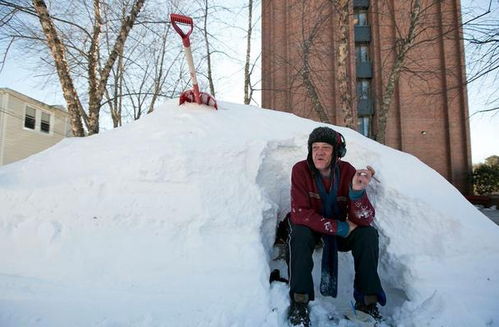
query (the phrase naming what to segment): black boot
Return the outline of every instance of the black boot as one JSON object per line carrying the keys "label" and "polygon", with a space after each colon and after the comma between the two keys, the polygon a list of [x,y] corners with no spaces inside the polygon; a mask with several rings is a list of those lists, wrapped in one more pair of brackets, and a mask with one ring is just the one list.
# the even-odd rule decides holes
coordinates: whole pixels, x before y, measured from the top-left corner
{"label": "black boot", "polygon": [[359,302],[356,302],[355,306],[355,310],[361,311],[369,315],[375,319],[377,321],[381,321],[383,317],[381,315],[377,307],[376,303],[372,303],[367,305],[363,303]]}
{"label": "black boot", "polygon": [[309,315],[308,300],[308,294],[299,294],[295,293],[291,302],[288,313],[288,319],[291,326],[311,327]]}

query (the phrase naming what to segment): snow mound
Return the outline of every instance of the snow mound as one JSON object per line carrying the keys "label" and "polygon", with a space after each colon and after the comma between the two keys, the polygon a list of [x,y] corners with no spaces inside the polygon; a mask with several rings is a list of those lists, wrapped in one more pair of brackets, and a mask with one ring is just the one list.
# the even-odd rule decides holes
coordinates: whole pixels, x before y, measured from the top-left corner
{"label": "snow mound", "polygon": [[[285,113],[222,102],[218,111],[190,104],[179,107],[172,100],[145,118],[120,128],[85,138],[66,139],[50,149],[19,162],[0,168],[0,326],[284,326],[287,302],[287,287],[280,283],[269,284],[268,279],[272,262],[272,247],[276,223],[289,211],[289,181],[292,164],[306,157],[306,144],[309,132],[321,124]],[[499,312],[496,299],[499,294],[499,229],[467,201],[437,173],[412,156],[381,145],[349,129],[332,126],[345,135],[348,150],[345,159],[357,167],[374,166],[379,182],[372,181],[368,193],[377,211],[376,226],[381,234],[380,274],[388,296],[388,305],[382,310],[397,326],[472,326],[499,325]],[[340,257],[340,296],[335,300],[320,297],[312,305],[312,321],[319,325],[327,325],[326,312],[348,305],[351,297],[353,272],[350,255]]]}

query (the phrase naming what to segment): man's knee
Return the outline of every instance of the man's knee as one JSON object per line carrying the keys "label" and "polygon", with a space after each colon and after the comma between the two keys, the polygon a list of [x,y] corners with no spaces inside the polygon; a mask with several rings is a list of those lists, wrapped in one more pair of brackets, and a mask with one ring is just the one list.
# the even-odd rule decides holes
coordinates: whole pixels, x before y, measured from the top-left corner
{"label": "man's knee", "polygon": [[291,246],[305,246],[312,249],[315,247],[316,239],[314,232],[307,226],[291,224],[291,228],[290,237],[290,242]]}
{"label": "man's knee", "polygon": [[378,244],[379,234],[378,236],[378,232],[375,227],[369,226],[361,226],[363,227],[358,227],[355,231],[355,237],[361,242],[365,244]]}

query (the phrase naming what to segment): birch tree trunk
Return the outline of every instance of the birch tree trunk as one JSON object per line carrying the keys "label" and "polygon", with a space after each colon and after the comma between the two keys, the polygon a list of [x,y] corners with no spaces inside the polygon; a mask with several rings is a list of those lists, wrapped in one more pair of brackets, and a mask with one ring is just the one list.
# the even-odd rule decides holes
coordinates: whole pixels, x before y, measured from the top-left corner
{"label": "birch tree trunk", "polygon": [[154,83],[153,94],[147,113],[151,113],[154,109],[155,104],[163,86],[168,72],[165,72],[164,61],[167,47],[166,46],[167,39],[168,33],[168,29],[162,38],[162,41],[160,51],[156,60],[155,73]]}
{"label": "birch tree trunk", "polygon": [[[103,68],[98,79],[96,74],[95,85],[89,83],[89,96],[89,103],[88,112],[89,110],[88,129],[89,135],[91,135],[99,132],[99,115],[102,101],[109,76],[112,68],[116,60],[123,52],[125,42],[134,24],[137,17],[141,10],[145,0],[136,0],[129,15],[122,20],[121,27],[113,48]],[[100,25],[100,11],[99,13],[96,8],[95,3],[101,0],[94,0],[94,14],[96,15],[95,19],[94,32],[92,36],[92,45],[89,52],[89,57],[99,56],[98,50],[99,38],[100,33],[96,33],[96,29],[101,29],[95,25]],[[94,51],[98,52],[94,55]],[[89,68],[91,67],[89,62]]]}
{"label": "birch tree trunk", "polygon": [[101,99],[98,98],[98,90],[100,82],[100,78],[98,70],[98,66],[100,54],[100,36],[102,28],[102,20],[100,12],[100,0],[93,0],[94,17],[94,21],[90,47],[88,53],[88,80],[89,88],[88,86],[89,104],[89,117],[87,125],[87,129],[90,135],[98,132],[99,120],[99,112]]}
{"label": "birch tree trunk", "polygon": [[337,73],[338,91],[341,111],[344,117],[344,126],[355,129],[353,112],[354,112],[351,90],[349,86],[351,81],[348,75],[348,57],[350,56],[349,37],[349,23],[350,13],[349,9],[350,1],[346,0],[335,0],[334,2],[338,15],[338,29],[339,33],[338,46],[336,56],[336,65]]}
{"label": "birch tree trunk", "polygon": [[47,6],[43,0],[33,0],[33,5],[38,15],[39,20],[46,38],[46,42],[52,54],[63,93],[64,98],[67,104],[70,117],[72,132],[74,136],[85,136],[85,135],[82,123],[82,115],[85,115],[71,77],[68,65],[65,56],[65,49],[58,35],[54,24],[48,12]]}
{"label": "birch tree trunk", "polygon": [[90,40],[90,46],[87,52],[85,53],[88,60],[87,68],[88,78],[88,116],[85,112],[82,106],[72,79],[65,55],[66,49],[58,34],[52,18],[49,13],[46,4],[44,0],[33,0],[32,2],[37,14],[46,39],[46,43],[50,50],[55,64],[65,100],[67,104],[71,119],[71,123],[73,135],[78,136],[85,136],[82,122],[82,118],[86,126],[89,136],[99,132],[99,115],[109,76],[117,58],[123,54],[124,45],[130,31],[134,24],[137,17],[140,12],[145,0],[135,0],[131,10],[130,15],[123,18],[121,24],[118,35],[107,60],[102,69],[99,68],[100,58],[100,38],[102,30],[101,4],[101,0],[93,0],[93,16],[94,20],[93,25],[92,32],[88,33]]}
{"label": "birch tree trunk", "polygon": [[250,58],[251,60],[251,48],[252,26],[253,4],[253,0],[248,0],[248,21],[247,40],[246,57],[244,71],[244,104],[250,104],[252,96],[253,91],[251,87]]}
{"label": "birch tree trunk", "polygon": [[306,88],[307,94],[311,101],[313,110],[317,113],[321,122],[327,123],[331,123],[325,109],[320,100],[318,91],[312,79],[311,72],[310,61],[311,43],[310,39],[304,42],[302,46],[303,50],[302,56],[303,60],[303,66],[301,70],[301,77]]}
{"label": "birch tree trunk", "polygon": [[211,56],[210,44],[208,36],[208,29],[207,25],[208,13],[209,5],[208,1],[210,0],[205,0],[204,5],[204,18],[203,23],[204,21],[203,30],[203,34],[205,42],[206,49],[207,67],[208,65],[207,76],[211,95],[215,97],[215,89],[214,85],[212,69]]}

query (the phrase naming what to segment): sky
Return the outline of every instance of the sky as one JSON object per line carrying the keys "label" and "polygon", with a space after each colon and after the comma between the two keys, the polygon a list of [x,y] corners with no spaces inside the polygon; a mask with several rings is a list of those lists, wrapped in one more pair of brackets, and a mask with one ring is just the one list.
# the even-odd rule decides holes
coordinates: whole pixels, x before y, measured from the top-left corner
{"label": "sky", "polygon": [[[499,109],[493,113],[476,114],[477,111],[495,107],[499,107],[499,82],[497,79],[499,76],[499,71],[496,72],[487,76],[487,77],[467,85],[468,95],[468,104],[470,115],[470,123],[472,155],[472,159],[473,163],[483,162],[486,157],[493,155],[499,155]],[[497,27],[497,19],[499,16],[499,0],[462,0],[461,5],[464,12],[468,8],[474,8],[470,16],[463,12],[464,20],[465,21],[484,13],[490,8],[492,13],[485,17],[491,20],[495,19],[494,23]],[[465,53],[465,57],[468,63],[473,59],[470,53]]]}
{"label": "sky", "polygon": [[[219,101],[219,110],[193,104],[180,106],[172,100],[140,120],[87,138],[67,138],[47,150],[0,168],[0,327],[89,327],[137,326],[141,327],[193,326],[212,327],[287,327],[288,285],[279,282],[269,283],[270,272],[276,268],[287,278],[285,262],[276,259],[273,245],[276,224],[290,209],[290,177],[292,165],[306,158],[308,135],[314,128],[323,124],[281,112]],[[376,210],[375,225],[379,233],[380,247],[379,273],[388,303],[379,309],[389,322],[378,327],[499,326],[497,303],[499,290],[499,228],[472,205],[440,175],[413,156],[384,146],[350,129],[332,126],[349,140],[345,160],[357,168],[374,167],[377,179],[370,182],[367,193]],[[311,317],[314,327],[331,326],[330,316],[339,319],[338,327],[353,327],[342,316],[351,309],[354,274],[352,256],[348,253],[339,253],[339,286],[337,299],[319,295],[311,304]],[[320,264],[316,264],[312,274],[317,287],[320,279]],[[314,255],[315,262],[320,262],[321,253],[319,249]]]}
{"label": "sky", "polygon": [[[470,116],[469,121],[472,156],[473,164],[483,162],[486,157],[493,155],[499,155],[499,112],[484,114],[473,114],[478,111],[490,107],[488,101],[493,94],[497,97],[498,82],[490,78],[485,80],[475,82],[468,86],[468,103]],[[34,78],[37,74],[32,67],[28,67],[21,61],[12,56],[7,61],[5,68],[0,74],[0,87],[7,87],[49,104],[65,104],[59,85],[44,83],[44,78]],[[243,63],[227,59],[215,63],[215,75],[221,77],[217,82],[217,99],[239,103],[243,103]],[[226,34],[221,37],[229,40],[233,50],[242,54],[245,50],[245,41],[234,44],[233,39],[239,39],[232,34]],[[483,8],[488,7],[489,0],[463,0],[461,6],[478,5]],[[111,128],[111,122],[105,114],[100,116],[105,118],[102,123],[102,128]],[[258,37],[254,41],[255,47],[253,55],[259,50]],[[226,29],[227,33],[231,29]]]}

